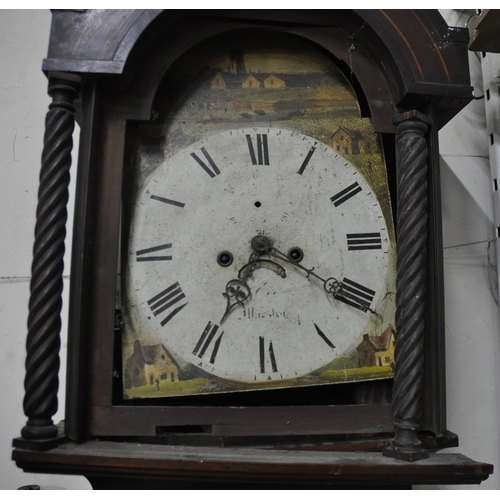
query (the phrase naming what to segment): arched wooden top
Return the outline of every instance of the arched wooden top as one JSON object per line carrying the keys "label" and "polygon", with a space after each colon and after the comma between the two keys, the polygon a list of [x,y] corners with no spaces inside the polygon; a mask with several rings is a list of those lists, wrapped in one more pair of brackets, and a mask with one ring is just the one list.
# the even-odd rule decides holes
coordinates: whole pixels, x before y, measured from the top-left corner
{"label": "arched wooden top", "polygon": [[437,10],[392,10],[360,10],[356,11],[376,32],[393,54],[398,66],[405,75],[405,79],[423,83],[435,83],[461,85],[469,85],[468,73],[458,63],[462,64],[467,61],[461,60],[467,53],[464,46],[468,41],[468,30],[449,27]]}
{"label": "arched wooden top", "polygon": [[[441,126],[470,101],[473,96],[470,84],[467,51],[468,33],[466,29],[449,27],[437,10],[264,10],[118,10],[89,10],[54,10],[47,58],[43,62],[44,72],[72,72],[91,75],[122,75],[126,80],[142,62],[143,55],[154,52],[155,40],[164,37],[166,32],[178,31],[178,36],[186,47],[227,29],[241,27],[273,27],[308,38],[322,45],[351,67],[367,96],[368,104],[375,117],[379,106],[401,111],[422,106],[432,100],[442,112]],[[191,21],[198,26],[199,34],[187,35],[185,30]],[[388,119],[378,129],[388,131]],[[214,28],[199,29],[204,24]],[[165,71],[168,67],[168,62],[161,65]]]}

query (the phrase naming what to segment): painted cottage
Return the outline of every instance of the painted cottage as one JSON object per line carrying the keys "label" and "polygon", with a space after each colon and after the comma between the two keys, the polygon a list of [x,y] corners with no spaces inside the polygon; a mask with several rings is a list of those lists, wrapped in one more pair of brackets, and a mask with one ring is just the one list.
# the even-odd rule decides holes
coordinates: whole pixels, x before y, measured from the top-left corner
{"label": "painted cottage", "polygon": [[148,385],[154,385],[165,380],[171,382],[178,381],[178,374],[180,367],[167,350],[163,344],[143,346],[139,340],[134,341],[134,352],[126,362],[125,373],[125,382],[126,388]]}
{"label": "painted cottage", "polygon": [[370,143],[365,138],[361,131],[340,127],[331,137],[333,148],[342,155],[357,155],[370,154],[371,150]]}
{"label": "painted cottage", "polygon": [[357,348],[358,358],[358,367],[390,366],[394,361],[394,352],[395,342],[394,333],[395,333],[393,325],[389,325],[383,333],[379,336],[370,336],[368,333],[363,335],[363,339]]}

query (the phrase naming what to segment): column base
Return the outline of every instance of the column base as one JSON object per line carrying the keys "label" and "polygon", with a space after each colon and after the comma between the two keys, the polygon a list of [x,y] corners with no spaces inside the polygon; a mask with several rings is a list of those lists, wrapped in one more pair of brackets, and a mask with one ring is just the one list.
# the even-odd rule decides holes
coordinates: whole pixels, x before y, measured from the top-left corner
{"label": "column base", "polygon": [[26,425],[22,428],[21,433],[22,437],[26,439],[33,439],[38,440],[51,439],[56,437],[58,433],[58,427],[53,423],[52,419],[46,419],[37,418],[33,419],[29,419]]}
{"label": "column base", "polygon": [[68,440],[64,432],[64,421],[62,421],[57,425],[52,424],[40,425],[34,425],[28,421],[27,425],[22,430],[22,436],[18,437],[13,440],[13,446],[16,448],[37,451],[46,451],[55,448]]}
{"label": "column base", "polygon": [[383,455],[392,458],[403,461],[409,462],[413,462],[421,460],[429,457],[428,451],[424,449],[416,450],[402,450],[391,444],[389,447],[383,450]]}
{"label": "column base", "polygon": [[414,424],[411,422],[395,422],[394,424],[396,431],[394,439],[391,441],[390,446],[383,450],[383,455],[389,457],[409,462],[414,462],[429,457],[427,450],[423,449],[421,441],[418,439],[417,434],[418,425]]}

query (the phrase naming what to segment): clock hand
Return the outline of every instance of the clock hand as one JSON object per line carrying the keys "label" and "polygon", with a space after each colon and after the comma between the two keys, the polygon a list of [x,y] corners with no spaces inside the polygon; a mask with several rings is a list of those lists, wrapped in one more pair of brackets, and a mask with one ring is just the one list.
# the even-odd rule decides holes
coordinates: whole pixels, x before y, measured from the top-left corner
{"label": "clock hand", "polygon": [[233,308],[238,305],[242,305],[251,295],[250,287],[246,283],[247,279],[251,276],[256,264],[260,258],[259,254],[255,252],[252,252],[249,258],[248,262],[245,266],[245,272],[241,279],[231,279],[226,285],[223,295],[227,299],[227,304],[225,312],[220,322],[221,326],[228,315]]}
{"label": "clock hand", "polygon": [[[335,299],[344,298],[351,298],[349,293],[344,290],[341,283],[336,278],[330,277],[325,279],[314,272],[314,267],[310,269],[303,266],[285,254],[274,247],[270,246],[269,247],[266,252],[276,258],[283,260],[304,271],[308,277],[312,275],[317,279],[323,282],[323,286],[326,293],[331,294]],[[373,314],[380,316],[377,312],[366,305],[360,304],[355,301],[349,301],[348,305],[359,309],[365,312],[369,311]]]}

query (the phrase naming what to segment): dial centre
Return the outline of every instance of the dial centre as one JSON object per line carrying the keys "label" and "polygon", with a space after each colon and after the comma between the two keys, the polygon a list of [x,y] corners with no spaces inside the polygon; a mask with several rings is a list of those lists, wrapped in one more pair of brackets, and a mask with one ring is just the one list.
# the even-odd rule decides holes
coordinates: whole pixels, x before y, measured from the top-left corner
{"label": "dial centre", "polygon": [[267,237],[263,235],[258,235],[253,238],[251,242],[251,246],[252,248],[255,252],[263,254],[263,253],[267,253],[268,251],[272,246],[271,240]]}

